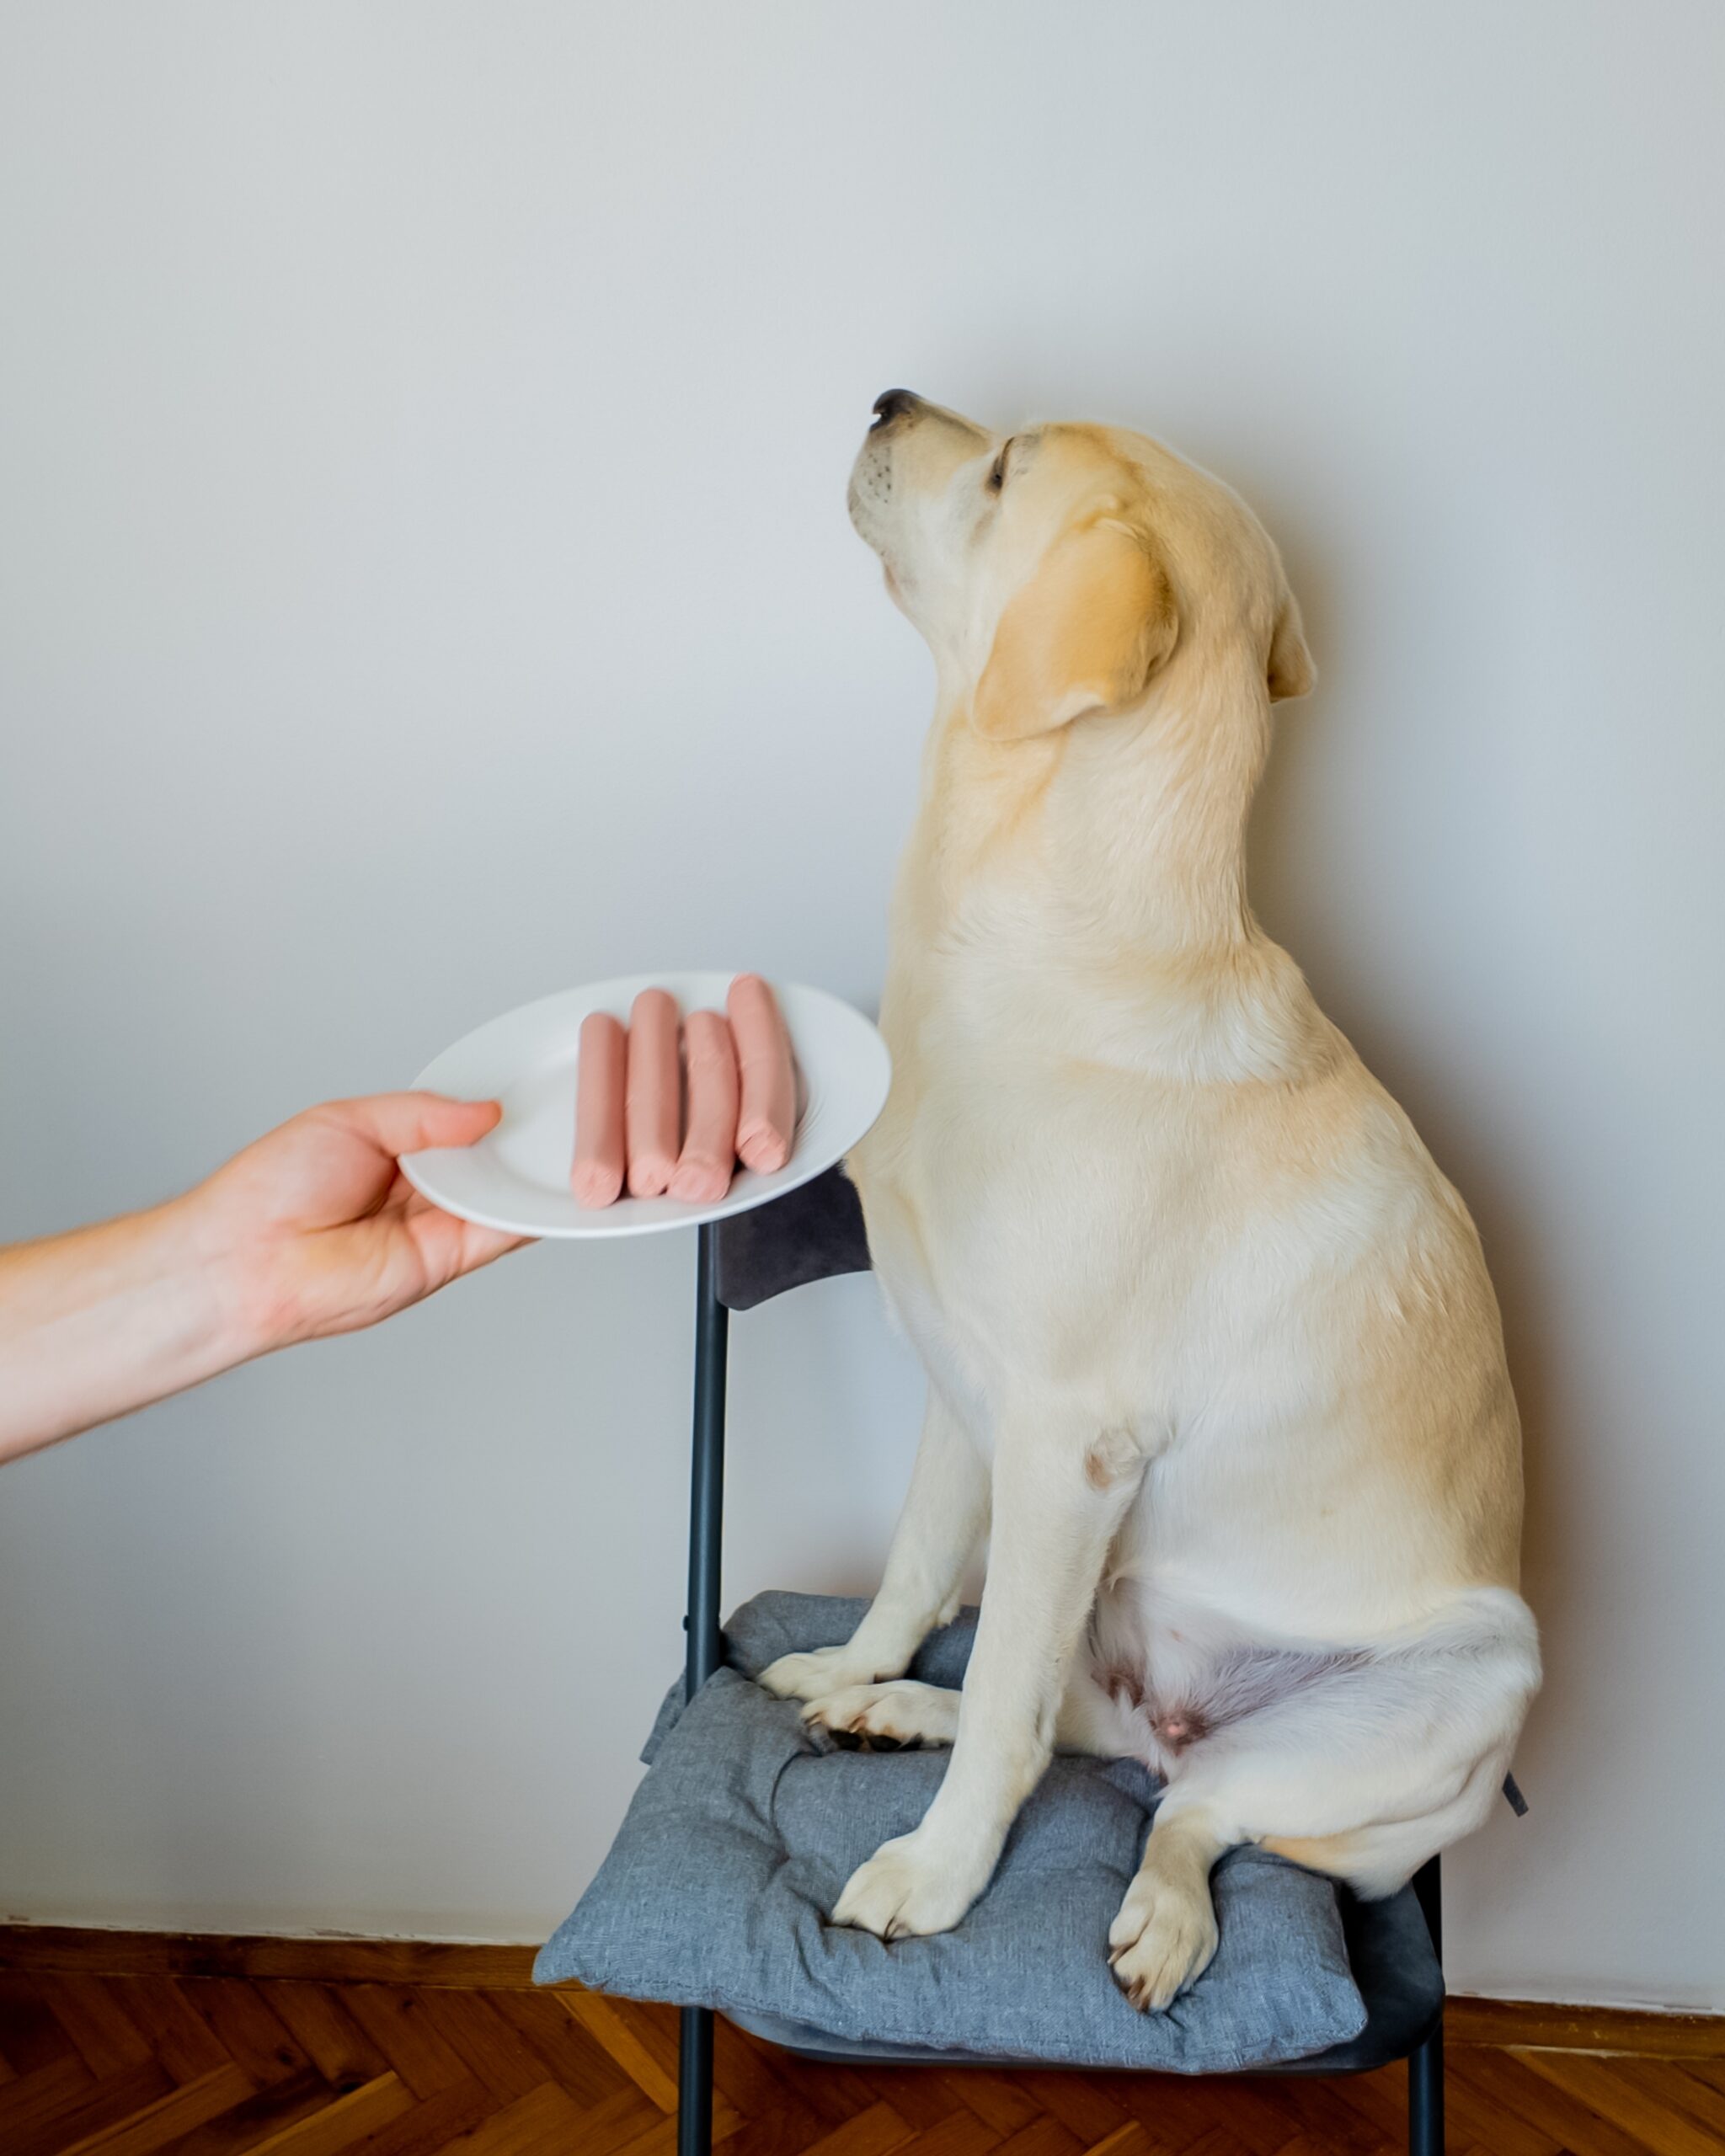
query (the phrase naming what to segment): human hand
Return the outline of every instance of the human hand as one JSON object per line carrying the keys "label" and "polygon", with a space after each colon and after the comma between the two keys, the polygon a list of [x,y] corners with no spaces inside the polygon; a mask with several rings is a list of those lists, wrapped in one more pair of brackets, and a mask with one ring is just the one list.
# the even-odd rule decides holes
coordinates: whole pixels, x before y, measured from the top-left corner
{"label": "human hand", "polygon": [[183,1200],[243,1354],[260,1353],[297,1342],[360,1329],[387,1317],[515,1247],[526,1239],[469,1223],[444,1212],[413,1188],[399,1168],[398,1155],[429,1146],[468,1146],[494,1128],[502,1113],[495,1101],[465,1102],[425,1092],[403,1092],[326,1103],[307,1110],[244,1149]]}

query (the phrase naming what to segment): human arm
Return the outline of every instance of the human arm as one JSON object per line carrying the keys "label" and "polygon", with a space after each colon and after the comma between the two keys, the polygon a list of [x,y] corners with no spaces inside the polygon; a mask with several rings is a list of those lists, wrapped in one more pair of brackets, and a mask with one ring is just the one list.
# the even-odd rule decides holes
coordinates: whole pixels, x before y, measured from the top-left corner
{"label": "human arm", "polygon": [[471,1145],[495,1125],[496,1102],[462,1102],[425,1093],[398,1093],[323,1104],[294,1118],[245,1149],[192,1191],[147,1210],[0,1251],[0,1463],[162,1398],[286,1344],[371,1326],[515,1246],[521,1239],[456,1219],[418,1194],[400,1171],[399,1155],[425,1147]]}

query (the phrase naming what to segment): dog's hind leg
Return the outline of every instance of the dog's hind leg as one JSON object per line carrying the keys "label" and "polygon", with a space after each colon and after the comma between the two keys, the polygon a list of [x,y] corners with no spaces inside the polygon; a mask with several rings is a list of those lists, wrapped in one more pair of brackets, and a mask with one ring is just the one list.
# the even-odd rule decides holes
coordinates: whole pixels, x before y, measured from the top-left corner
{"label": "dog's hind leg", "polygon": [[1519,1598],[1503,1588],[1470,1593],[1415,1640],[1327,1658],[1272,1652],[1262,1658],[1273,1689],[1255,1704],[1249,1659],[1228,1673],[1214,1699],[1194,1702],[1204,1730],[1177,1759],[1154,1819],[1143,1860],[1108,1935],[1114,1974],[1135,2005],[1159,2009],[1203,1972],[1216,1942],[1207,1874],[1222,1851],[1242,1842],[1263,1844],[1343,1877],[1367,1897],[1392,1892],[1431,1854],[1482,1823],[1498,1787],[1540,1673],[1533,1620]]}
{"label": "dog's hind leg", "polygon": [[902,1674],[931,1630],[955,1615],[964,1571],[988,1523],[989,1474],[980,1453],[935,1388],[931,1387],[911,1482],[890,1548],[880,1590],[848,1643],[782,1657],[761,1673],[758,1682],[777,1696],[814,1701],[859,1686],[871,1686]]}

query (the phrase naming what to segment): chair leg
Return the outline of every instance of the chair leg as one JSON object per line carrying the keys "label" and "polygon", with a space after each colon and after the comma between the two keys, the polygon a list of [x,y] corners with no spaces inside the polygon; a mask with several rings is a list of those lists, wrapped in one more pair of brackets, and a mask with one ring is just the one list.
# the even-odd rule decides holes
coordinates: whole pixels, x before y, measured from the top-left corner
{"label": "chair leg", "polygon": [[[685,1697],[691,1699],[718,1667],[724,1653],[719,1617],[729,1312],[718,1298],[716,1227],[709,1223],[697,1229],[697,1273]],[[711,2156],[713,2122],[713,2014],[707,2009],[685,2008],[680,2016],[678,2156]]]}
{"label": "chair leg", "polygon": [[[1410,2056],[1408,2065],[1409,2156],[1445,2156],[1444,2033],[1441,2013],[1428,2039]],[[1442,1958],[1441,1894],[1439,1860],[1435,1855],[1416,1876],[1413,1882],[1439,1964]]]}
{"label": "chair leg", "polygon": [[1441,2021],[1408,2061],[1409,2156],[1445,2156],[1445,2102],[1443,2032]]}
{"label": "chair leg", "polygon": [[711,2156],[713,2146],[713,2015],[710,2009],[691,2008],[680,2012],[677,2156]]}

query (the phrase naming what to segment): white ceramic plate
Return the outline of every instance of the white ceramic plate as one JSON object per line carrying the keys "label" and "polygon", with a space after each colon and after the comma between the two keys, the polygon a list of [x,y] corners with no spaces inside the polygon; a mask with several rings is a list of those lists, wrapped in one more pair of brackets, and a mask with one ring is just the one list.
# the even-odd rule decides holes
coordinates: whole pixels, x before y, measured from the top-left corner
{"label": "white ceramic plate", "polygon": [[740,1167],[724,1199],[703,1207],[669,1198],[622,1198],[609,1208],[589,1210],[577,1204],[568,1186],[573,1154],[579,1033],[585,1016],[605,1011],[626,1022],[636,994],[649,985],[666,988],[683,1011],[723,1008],[732,974],[716,972],[666,972],[610,979],[549,996],[494,1019],[448,1048],[420,1073],[414,1086],[465,1098],[497,1097],[505,1110],[498,1128],[471,1149],[432,1149],[403,1157],[403,1169],[417,1188],[449,1213],[507,1231],[539,1238],[620,1236],[691,1225],[747,1210],[811,1180],[841,1158],[873,1126],[886,1099],[892,1070],[888,1049],[874,1026],[854,1008],[818,988],[774,983],[807,1093],[791,1156],[783,1169],[766,1176]]}

